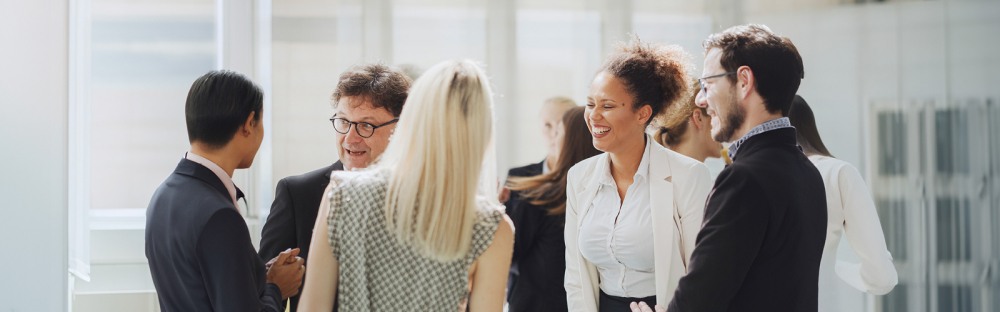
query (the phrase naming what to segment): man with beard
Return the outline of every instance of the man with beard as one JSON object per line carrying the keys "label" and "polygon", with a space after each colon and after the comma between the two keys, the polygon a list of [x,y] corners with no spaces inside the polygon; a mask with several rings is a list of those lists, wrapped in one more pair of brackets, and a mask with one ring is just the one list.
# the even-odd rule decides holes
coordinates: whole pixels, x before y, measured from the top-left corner
{"label": "man with beard", "polygon": [[[827,219],[825,189],[821,175],[796,144],[795,130],[785,118],[804,73],[801,58],[789,39],[775,35],[765,26],[751,24],[733,27],[709,37],[703,44],[707,51],[698,105],[707,108],[713,126],[712,135],[716,141],[731,142],[728,153],[734,162],[721,172],[707,201],[704,222],[687,268],[689,273],[682,278],[667,309],[657,306],[658,311],[817,311],[817,300],[819,267],[825,240]],[[649,306],[633,305],[633,310],[648,311]]]}
{"label": "man with beard", "polygon": [[[333,165],[300,175],[287,177],[278,182],[270,213],[262,230],[259,255],[263,259],[269,259],[290,248],[300,248],[299,255],[305,258],[308,254],[311,237],[323,192],[329,183],[331,172],[335,170],[356,170],[363,169],[374,163],[387,147],[407,97],[412,81],[402,70],[378,62],[355,66],[342,73],[332,97],[332,103],[335,113],[330,119],[334,128],[339,158]],[[290,311],[296,311],[299,295],[291,297]]]}

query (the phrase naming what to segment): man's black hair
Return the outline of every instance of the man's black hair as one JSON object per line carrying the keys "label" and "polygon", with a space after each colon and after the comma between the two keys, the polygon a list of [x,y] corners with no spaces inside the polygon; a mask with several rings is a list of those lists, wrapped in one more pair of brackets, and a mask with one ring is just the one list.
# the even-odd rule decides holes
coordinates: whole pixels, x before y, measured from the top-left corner
{"label": "man's black hair", "polygon": [[263,92],[260,87],[245,76],[237,72],[225,70],[214,70],[200,77],[193,83],[186,101],[185,112],[188,135],[191,143],[197,141],[205,144],[212,148],[220,148],[228,144],[253,111],[255,121],[260,122],[263,105]]}

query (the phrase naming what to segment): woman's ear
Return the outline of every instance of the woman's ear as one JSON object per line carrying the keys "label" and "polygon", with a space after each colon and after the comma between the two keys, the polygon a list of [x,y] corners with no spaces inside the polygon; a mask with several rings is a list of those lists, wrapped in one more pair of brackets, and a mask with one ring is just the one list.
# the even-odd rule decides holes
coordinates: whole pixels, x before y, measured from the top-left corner
{"label": "woman's ear", "polygon": [[694,126],[696,130],[701,130],[704,125],[703,115],[699,109],[694,109],[689,119],[690,123]]}
{"label": "woman's ear", "polygon": [[640,123],[645,125],[648,120],[652,117],[652,109],[650,105],[642,105],[644,106],[640,108],[639,113],[639,120],[638,120]]}

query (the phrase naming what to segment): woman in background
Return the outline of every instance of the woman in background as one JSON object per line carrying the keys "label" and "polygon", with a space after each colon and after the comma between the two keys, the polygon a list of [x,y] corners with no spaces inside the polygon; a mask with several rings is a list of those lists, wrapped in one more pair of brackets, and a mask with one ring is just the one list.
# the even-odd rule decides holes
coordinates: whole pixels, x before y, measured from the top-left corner
{"label": "woman in background", "polygon": [[[707,108],[699,107],[695,104],[699,92],[695,92],[688,101],[678,103],[660,118],[660,128],[653,137],[659,144],[672,150],[704,163],[707,158],[720,158],[723,147],[721,143],[715,141],[711,135],[711,118],[707,113]],[[692,89],[696,90],[701,87],[698,81],[694,80]]]}
{"label": "woman in background", "polygon": [[[858,290],[881,296],[891,291],[898,281],[898,277],[892,261],[892,257],[887,248],[874,203],[866,185],[857,169],[847,162],[834,158],[824,145],[819,135],[813,113],[802,97],[796,96],[789,111],[789,119],[796,132],[797,142],[822,175],[825,183],[828,213],[828,228],[826,241],[821,262],[819,286],[819,311],[863,311],[862,300],[849,300],[851,290],[842,286],[841,279]],[[860,266],[846,264],[837,265],[837,251],[841,238],[845,233],[852,248],[861,260]]]}
{"label": "woman in background", "polygon": [[565,272],[565,254],[564,231],[567,173],[576,163],[601,153],[593,147],[584,116],[585,107],[576,107],[566,111],[556,129],[557,159],[551,163],[553,170],[547,173],[530,177],[512,177],[508,179],[508,187],[511,191],[510,199],[513,204],[507,210],[516,230],[512,265],[512,270],[517,269],[519,274],[510,276],[508,295],[508,308],[510,312],[541,311],[567,311],[566,294],[563,284]]}
{"label": "woman in background", "polygon": [[340,312],[365,311],[502,311],[505,283],[512,254],[513,234],[509,219],[501,212],[495,189],[495,165],[491,156],[493,139],[491,93],[486,75],[471,61],[447,61],[434,66],[416,81],[403,109],[394,139],[373,169],[361,172],[338,171],[333,173],[318,214],[309,252],[310,263],[299,307],[300,311],[332,311],[335,301]]}
{"label": "woman in background", "polygon": [[689,93],[689,56],[678,46],[651,45],[634,38],[629,43],[618,46],[605,61],[591,84],[585,116],[594,147],[604,153],[577,163],[568,173],[565,240],[566,248],[566,268],[565,285],[569,311],[582,312],[631,311],[630,302],[644,302],[651,306],[668,303],[687,267],[704,214],[705,203],[711,187],[709,172],[705,164],[660,146],[644,131],[654,117],[660,115],[677,102],[686,100]]}

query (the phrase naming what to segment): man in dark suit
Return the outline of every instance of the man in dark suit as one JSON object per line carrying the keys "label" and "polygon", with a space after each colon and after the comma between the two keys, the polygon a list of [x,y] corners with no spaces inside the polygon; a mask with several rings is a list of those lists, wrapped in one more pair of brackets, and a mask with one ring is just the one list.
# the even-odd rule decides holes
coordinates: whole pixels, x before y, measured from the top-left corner
{"label": "man in dark suit", "polygon": [[[303,257],[308,255],[310,241],[323,192],[329,183],[331,172],[335,170],[353,170],[366,168],[380,156],[387,146],[405,101],[412,81],[402,70],[379,63],[371,63],[352,67],[341,75],[332,97],[335,113],[331,119],[336,135],[336,141],[340,159],[332,165],[300,175],[283,178],[278,182],[270,213],[263,228],[259,254],[262,259],[270,259],[290,248],[299,248]],[[299,297],[295,295],[291,299],[291,311],[296,311]]]}
{"label": "man in dark suit", "polygon": [[232,71],[212,71],[196,80],[190,89],[185,108],[186,122],[191,149],[153,195],[148,207],[145,234],[145,252],[162,311],[283,311],[283,299],[298,293],[304,271],[303,259],[296,257],[298,251],[285,251],[267,268],[254,249],[247,226],[239,210],[237,200],[243,196],[231,179],[234,170],[250,167],[263,138],[262,113],[262,90],[244,76]]}
{"label": "man in dark suit", "polygon": [[804,74],[801,58],[789,39],[775,35],[766,26],[745,25],[733,27],[709,37],[704,44],[707,51],[700,93],[695,102],[707,109],[712,118],[714,140],[721,142],[732,142],[727,153],[734,162],[721,172],[707,201],[705,218],[688,266],[688,274],[681,278],[667,311],[817,311],[818,277],[827,224],[825,188],[819,172],[796,145],[795,130],[785,117]]}

